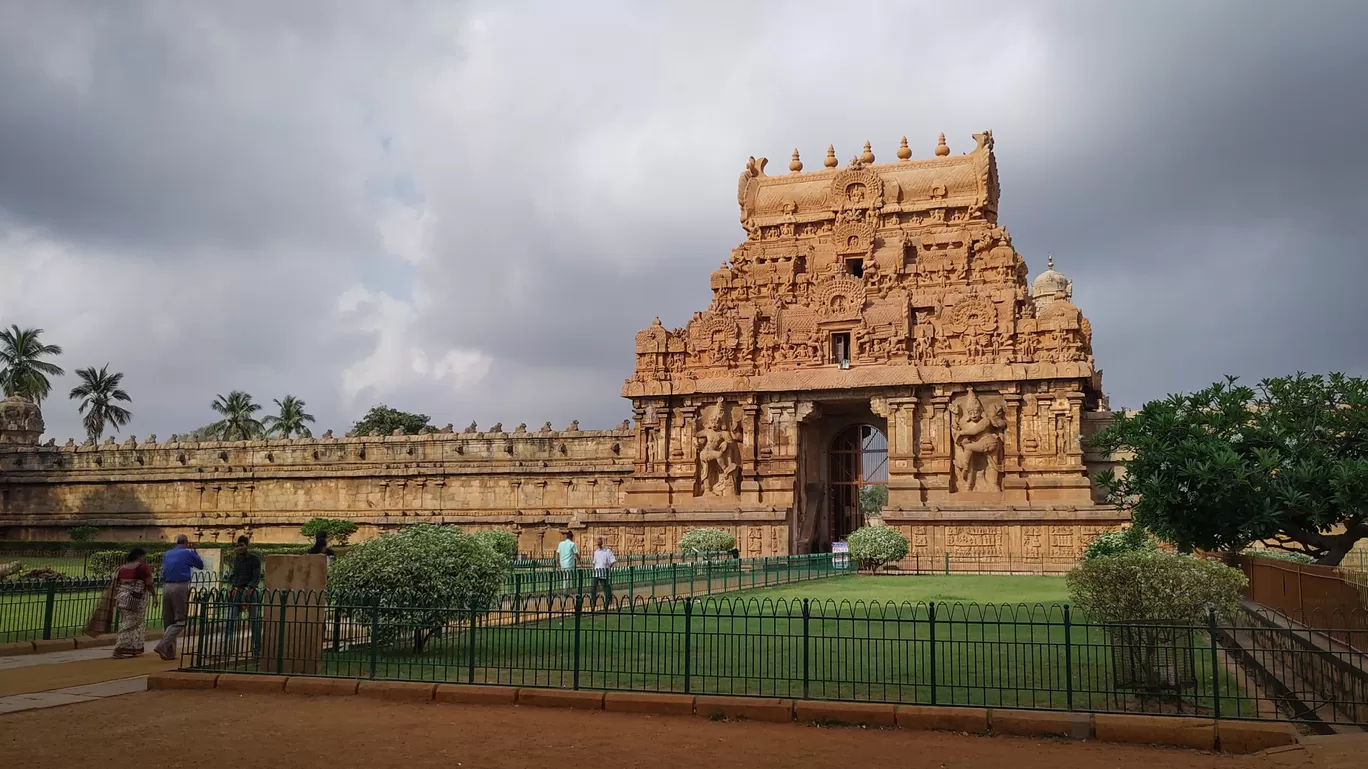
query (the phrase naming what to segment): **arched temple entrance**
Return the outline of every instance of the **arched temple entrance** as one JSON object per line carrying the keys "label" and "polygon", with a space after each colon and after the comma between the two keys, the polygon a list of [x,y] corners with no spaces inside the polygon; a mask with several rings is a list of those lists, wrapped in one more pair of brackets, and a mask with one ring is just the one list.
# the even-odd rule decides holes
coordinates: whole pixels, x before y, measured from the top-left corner
{"label": "arched temple entrance", "polygon": [[867,516],[882,509],[887,502],[888,462],[888,443],[885,433],[874,425],[859,424],[848,427],[838,434],[832,442],[828,454],[826,536],[824,543],[829,550],[830,543],[844,540],[850,532],[863,526]]}

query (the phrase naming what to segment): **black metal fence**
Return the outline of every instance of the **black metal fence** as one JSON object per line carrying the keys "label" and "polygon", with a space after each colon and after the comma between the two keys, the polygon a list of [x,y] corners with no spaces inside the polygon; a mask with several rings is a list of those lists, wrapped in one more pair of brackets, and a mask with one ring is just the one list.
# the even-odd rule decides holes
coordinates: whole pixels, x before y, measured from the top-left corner
{"label": "black metal fence", "polygon": [[[185,650],[183,669],[582,689],[596,689],[1199,716],[1244,719],[1298,719],[1336,723],[1368,723],[1364,689],[1317,686],[1250,664],[1249,651],[1281,669],[1335,665],[1365,670],[1364,655],[1349,649],[1313,649],[1260,634],[1252,618],[1239,621],[1092,623],[1065,606],[839,603],[812,600],[762,601],[710,597],[622,600],[608,605],[585,596],[507,598],[493,610],[335,603],[324,594],[268,594],[253,600],[207,592],[196,595],[198,642]],[[1239,633],[1245,648],[1231,641]]]}

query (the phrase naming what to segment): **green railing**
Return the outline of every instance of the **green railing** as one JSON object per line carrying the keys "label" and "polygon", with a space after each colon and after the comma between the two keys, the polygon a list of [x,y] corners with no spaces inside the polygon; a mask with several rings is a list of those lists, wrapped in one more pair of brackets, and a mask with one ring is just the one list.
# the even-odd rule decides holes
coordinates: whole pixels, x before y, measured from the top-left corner
{"label": "green railing", "polygon": [[[1368,676],[1338,689],[1302,684],[1307,669],[1361,666],[1362,653],[1298,648],[1248,617],[1241,622],[1138,622],[1106,625],[1087,621],[1064,606],[863,603],[699,597],[621,600],[607,606],[584,595],[526,597],[488,609],[389,606],[373,602],[340,606],[322,594],[286,593],[260,595],[250,601],[207,592],[196,594],[197,643],[187,645],[181,667],[196,670],[535,687],[687,693],[1100,712],[1134,712],[1241,719],[1317,718],[1334,723],[1368,724]],[[1271,687],[1259,659],[1295,667],[1299,674]]]}
{"label": "green railing", "polygon": [[[72,638],[81,635],[110,582],[109,578],[72,578],[49,580],[0,580],[0,643]],[[219,574],[197,570],[194,581],[197,586],[211,587],[219,583]],[[148,618],[159,621],[161,607],[157,604],[148,607]]]}

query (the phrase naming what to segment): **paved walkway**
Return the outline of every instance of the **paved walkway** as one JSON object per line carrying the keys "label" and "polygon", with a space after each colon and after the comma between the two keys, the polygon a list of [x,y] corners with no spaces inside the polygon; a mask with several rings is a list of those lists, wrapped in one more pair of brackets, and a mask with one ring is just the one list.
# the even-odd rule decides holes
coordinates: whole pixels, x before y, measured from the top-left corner
{"label": "paved walkway", "polygon": [[145,690],[147,674],[175,668],[177,663],[160,660],[152,650],[155,640],[147,644],[147,653],[141,657],[129,659],[113,659],[109,647],[47,653],[0,657],[0,714],[83,702]]}

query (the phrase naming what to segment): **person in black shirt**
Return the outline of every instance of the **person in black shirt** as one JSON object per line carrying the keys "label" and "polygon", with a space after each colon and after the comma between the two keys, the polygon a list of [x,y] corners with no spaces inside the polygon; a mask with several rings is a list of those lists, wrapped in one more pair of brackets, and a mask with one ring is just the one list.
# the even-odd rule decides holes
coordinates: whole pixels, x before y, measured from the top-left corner
{"label": "person in black shirt", "polygon": [[240,536],[236,541],[229,573],[228,619],[226,639],[231,648],[237,648],[239,641],[236,632],[238,618],[245,607],[249,615],[249,631],[253,658],[260,653],[260,597],[257,587],[263,572],[261,558],[249,549],[250,539],[246,536]]}
{"label": "person in black shirt", "polygon": [[334,557],[334,551],[328,546],[327,535],[325,531],[320,530],[316,532],[314,544],[308,552],[308,554],[323,554],[330,558]]}

